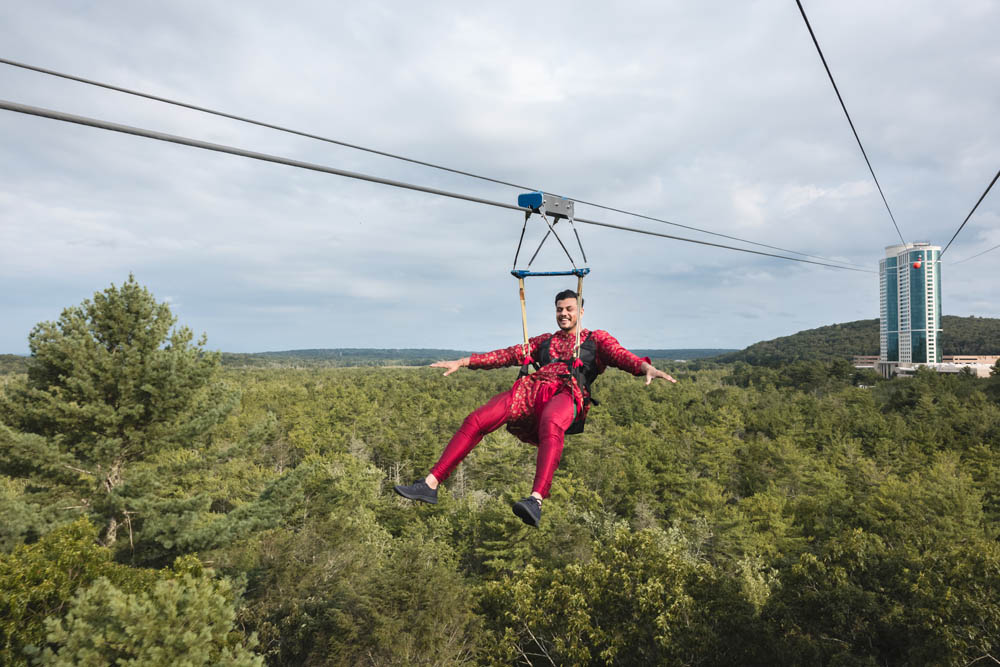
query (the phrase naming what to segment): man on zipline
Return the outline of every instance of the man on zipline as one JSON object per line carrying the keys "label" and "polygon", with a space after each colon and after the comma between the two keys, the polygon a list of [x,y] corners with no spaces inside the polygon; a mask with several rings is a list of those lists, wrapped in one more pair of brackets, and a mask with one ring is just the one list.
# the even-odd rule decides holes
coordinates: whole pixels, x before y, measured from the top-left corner
{"label": "man on zipline", "polygon": [[527,352],[522,344],[457,360],[437,362],[430,366],[446,369],[445,377],[462,367],[488,369],[529,364],[534,359],[539,363],[539,371],[518,378],[510,390],[499,394],[469,415],[455,434],[426,478],[409,485],[395,485],[395,491],[404,497],[433,504],[437,502],[437,487],[487,434],[506,424],[509,431],[524,442],[537,446],[536,472],[531,495],[513,505],[513,512],[526,523],[537,528],[541,515],[541,501],[548,496],[553,476],[561,458],[565,433],[580,433],[591,403],[590,384],[610,365],[639,376],[645,375],[647,386],[656,378],[677,382],[670,375],[655,368],[648,357],[641,359],[624,348],[607,331],[582,329],[579,333],[579,358],[574,360],[578,321],[584,310],[573,290],[564,290],[555,296],[557,332],[530,338]]}

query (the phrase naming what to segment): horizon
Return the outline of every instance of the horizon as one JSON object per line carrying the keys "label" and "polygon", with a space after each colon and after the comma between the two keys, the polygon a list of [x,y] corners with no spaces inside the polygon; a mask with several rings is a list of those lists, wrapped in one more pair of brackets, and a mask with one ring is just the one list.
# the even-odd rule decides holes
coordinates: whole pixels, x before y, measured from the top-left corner
{"label": "horizon", "polygon": [[[422,350],[433,352],[445,351],[464,352],[474,352],[487,351],[487,348],[464,347],[424,347],[374,346],[370,347],[348,346],[291,348],[264,350],[226,350],[206,345],[206,350],[226,354],[245,354],[249,355],[272,354],[318,351],[361,350],[411,351]],[[822,328],[871,320],[878,321],[878,317],[840,322],[835,322],[776,336],[772,338],[759,340],[739,347],[722,347],[710,346],[694,347],[626,346],[629,350],[654,351],[673,351],[718,350],[722,352],[742,351],[754,345]],[[972,319],[991,319],[1000,320],[1000,317],[994,317],[974,315],[959,315],[943,314],[942,317],[954,317]],[[29,358],[31,352],[0,352],[2,354]],[[509,344],[514,345],[517,341]]]}

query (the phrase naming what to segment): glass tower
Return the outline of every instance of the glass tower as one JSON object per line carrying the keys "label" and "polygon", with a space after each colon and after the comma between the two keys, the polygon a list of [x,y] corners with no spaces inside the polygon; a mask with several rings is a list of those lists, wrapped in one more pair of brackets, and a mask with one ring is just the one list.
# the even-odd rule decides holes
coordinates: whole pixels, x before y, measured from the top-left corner
{"label": "glass tower", "polygon": [[880,293],[880,362],[919,363],[941,363],[942,353],[937,339],[941,330],[940,265],[940,247],[924,242],[886,247],[885,258],[879,261]]}

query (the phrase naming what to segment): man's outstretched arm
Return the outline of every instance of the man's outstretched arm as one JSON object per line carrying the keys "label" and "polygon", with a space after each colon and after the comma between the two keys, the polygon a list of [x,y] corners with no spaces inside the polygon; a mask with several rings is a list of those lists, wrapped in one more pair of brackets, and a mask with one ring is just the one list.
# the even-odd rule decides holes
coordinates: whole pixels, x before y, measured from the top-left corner
{"label": "man's outstretched arm", "polygon": [[645,376],[647,386],[656,378],[667,380],[672,383],[676,383],[675,379],[668,374],[655,368],[648,357],[641,359],[625,348],[612,336],[608,332],[601,330],[593,330],[591,334],[598,346],[598,352],[602,360],[606,365],[613,366],[631,373],[637,376]]}
{"label": "man's outstretched arm", "polygon": [[[524,364],[524,350],[523,345],[520,344],[486,353],[476,353],[461,359],[450,361],[443,361],[432,363],[431,367],[448,369],[443,375],[448,375],[463,367],[469,367],[473,369],[492,369],[513,366],[518,366]],[[534,355],[542,342],[549,338],[551,334],[544,334],[529,339],[529,354]]]}

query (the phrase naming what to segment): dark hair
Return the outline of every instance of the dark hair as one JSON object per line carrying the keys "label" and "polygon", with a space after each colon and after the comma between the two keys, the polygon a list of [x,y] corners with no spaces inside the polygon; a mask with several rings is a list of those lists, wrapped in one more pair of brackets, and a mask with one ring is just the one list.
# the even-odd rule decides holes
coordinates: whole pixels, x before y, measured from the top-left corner
{"label": "dark hair", "polygon": [[557,293],[555,298],[555,302],[558,303],[558,301],[571,298],[578,301],[579,307],[583,306],[582,300],[578,298],[577,292],[567,289]]}

